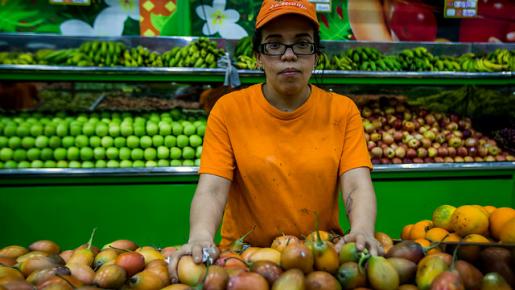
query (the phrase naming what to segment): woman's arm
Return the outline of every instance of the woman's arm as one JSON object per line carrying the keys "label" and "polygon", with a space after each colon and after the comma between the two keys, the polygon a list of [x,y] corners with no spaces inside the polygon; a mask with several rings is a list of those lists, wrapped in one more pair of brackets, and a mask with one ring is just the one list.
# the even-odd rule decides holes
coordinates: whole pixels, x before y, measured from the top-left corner
{"label": "woman's arm", "polygon": [[[191,204],[190,215],[190,231],[188,243],[182,246],[171,258],[169,264],[169,268],[171,279],[177,281],[177,265],[180,258],[185,255],[192,255],[195,262],[200,263],[202,259],[202,252],[203,248],[211,248],[216,249],[214,241],[214,237],[217,231],[222,218],[230,187],[231,181],[221,177],[209,174],[201,174],[199,180],[196,191]],[[215,251],[211,256],[215,258],[219,255]]]}
{"label": "woman's arm", "polygon": [[356,242],[357,247],[360,251],[366,247],[369,249],[372,255],[383,255],[383,250],[380,244],[374,237],[375,232],[376,210],[376,199],[374,190],[372,185],[369,168],[365,167],[361,167],[349,170],[342,175],[340,179],[340,185],[347,215],[351,226],[351,230],[349,234],[344,237],[338,248],[346,242]]}

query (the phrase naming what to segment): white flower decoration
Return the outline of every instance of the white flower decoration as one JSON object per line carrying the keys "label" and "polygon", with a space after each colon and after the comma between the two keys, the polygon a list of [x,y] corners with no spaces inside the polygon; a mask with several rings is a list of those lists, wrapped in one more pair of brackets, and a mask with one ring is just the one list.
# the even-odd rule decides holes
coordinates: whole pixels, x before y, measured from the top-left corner
{"label": "white flower decoration", "polygon": [[87,23],[77,19],[67,20],[60,25],[62,35],[75,35],[98,36],[118,36],[122,35],[125,21],[130,17],[135,20],[139,20],[139,4],[138,0],[105,0],[105,3],[109,6],[100,12],[97,16],[92,27]]}
{"label": "white flower decoration", "polygon": [[195,10],[197,15],[207,22],[203,25],[202,32],[205,35],[212,35],[218,32],[223,38],[230,39],[239,39],[248,35],[246,31],[241,26],[235,23],[239,20],[240,15],[237,10],[231,9],[225,10],[226,2],[225,0],[213,0],[212,6],[204,5],[197,6]]}

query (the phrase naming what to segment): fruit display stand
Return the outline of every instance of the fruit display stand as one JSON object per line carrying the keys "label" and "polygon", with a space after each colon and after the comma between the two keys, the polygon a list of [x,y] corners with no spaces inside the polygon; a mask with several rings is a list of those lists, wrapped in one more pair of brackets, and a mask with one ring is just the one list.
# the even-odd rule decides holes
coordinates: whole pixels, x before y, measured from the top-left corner
{"label": "fruit display stand", "polygon": [[[164,167],[166,168],[68,169],[0,169],[0,227],[2,231],[0,246],[12,244],[26,244],[38,239],[50,239],[58,241],[64,247],[71,247],[84,240],[92,228],[98,228],[96,238],[99,244],[121,238],[131,239],[139,243],[158,246],[183,243],[187,240],[189,207],[198,178],[198,167]],[[395,237],[399,236],[399,225],[428,216],[439,204],[478,204],[515,207],[515,162],[487,162],[483,163],[454,163],[376,165],[372,177],[378,200],[377,229]],[[71,67],[39,65],[0,65],[0,80],[5,81],[60,81],[149,82],[221,83],[225,77],[225,70],[220,68],[118,67]],[[440,85],[475,85],[513,87],[515,83],[511,72],[376,72],[354,71],[315,71],[313,82],[323,85]],[[0,39],[12,47],[23,48],[39,46],[65,48],[78,46],[89,38],[77,37],[4,35]],[[129,46],[144,45],[150,49],[164,51],[174,46],[187,44],[192,38],[130,38],[104,40],[120,40]],[[429,44],[423,44],[436,53],[441,50],[462,53],[473,51],[486,52],[499,48],[513,49],[514,45],[496,44]],[[419,46],[421,43],[366,43],[384,51],[390,51]],[[263,81],[263,73],[253,70],[240,70],[240,80],[246,84]],[[349,43],[326,43],[327,50],[332,51],[361,45],[350,41]],[[230,49],[235,43],[217,39],[220,46]],[[348,225],[342,211],[342,224]]]}

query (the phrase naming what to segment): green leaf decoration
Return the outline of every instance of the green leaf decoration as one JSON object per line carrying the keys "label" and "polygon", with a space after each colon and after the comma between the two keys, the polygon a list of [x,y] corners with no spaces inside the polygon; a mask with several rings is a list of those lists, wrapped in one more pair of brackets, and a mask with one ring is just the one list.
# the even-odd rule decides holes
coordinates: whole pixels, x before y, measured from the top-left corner
{"label": "green leaf decoration", "polygon": [[60,31],[60,26],[57,24],[45,24],[37,26],[34,32],[45,33],[59,33]]}
{"label": "green leaf decoration", "polygon": [[[326,40],[347,40],[348,36],[352,34],[350,23],[348,17],[347,0],[341,1],[332,0],[331,14],[325,14],[319,15],[320,29],[321,39]],[[326,17],[328,28],[321,19],[322,17]],[[343,20],[340,16],[337,11],[340,10],[342,14]]]}
{"label": "green leaf decoration", "polygon": [[31,27],[35,26],[44,22],[44,19],[38,19],[39,13],[37,10],[32,10],[28,7],[26,7],[21,3],[26,3],[22,1],[2,1],[0,4],[0,31],[9,32],[16,32],[18,28]]}
{"label": "green leaf decoration", "polygon": [[172,16],[167,16],[159,15],[151,13],[151,22],[154,27],[155,28],[159,31],[162,31],[169,18],[173,17],[173,13]]}

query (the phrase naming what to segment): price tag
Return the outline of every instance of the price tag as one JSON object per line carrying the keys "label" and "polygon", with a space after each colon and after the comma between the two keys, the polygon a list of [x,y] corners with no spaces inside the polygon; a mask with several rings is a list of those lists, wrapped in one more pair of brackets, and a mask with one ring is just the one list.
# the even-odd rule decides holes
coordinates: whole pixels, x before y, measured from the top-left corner
{"label": "price tag", "polygon": [[91,5],[91,0],[49,0],[49,3],[53,5],[78,5],[87,6]]}
{"label": "price tag", "polygon": [[319,12],[326,13],[330,13],[331,11],[331,0],[308,0],[312,3],[315,4],[316,11]]}
{"label": "price tag", "polygon": [[476,0],[459,0],[461,1],[453,0],[445,0],[444,7],[444,18],[472,18],[477,17],[478,4]]}

